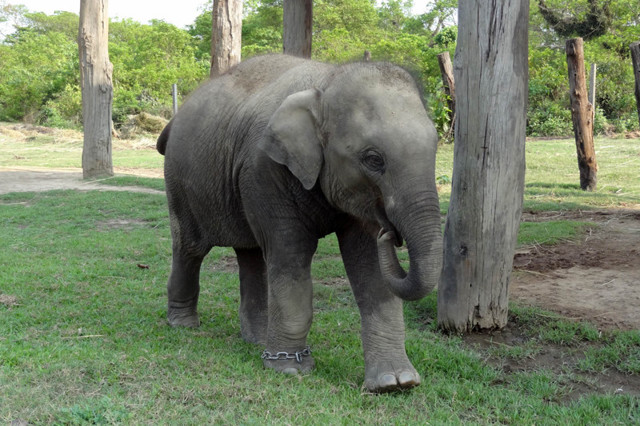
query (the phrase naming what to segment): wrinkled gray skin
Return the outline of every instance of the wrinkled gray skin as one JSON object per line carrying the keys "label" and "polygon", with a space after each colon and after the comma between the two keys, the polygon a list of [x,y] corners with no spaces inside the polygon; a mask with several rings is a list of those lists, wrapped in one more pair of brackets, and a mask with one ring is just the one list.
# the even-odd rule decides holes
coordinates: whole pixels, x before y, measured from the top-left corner
{"label": "wrinkled gray skin", "polygon": [[[158,151],[165,155],[165,174],[173,243],[173,260],[168,286],[168,321],[173,326],[198,327],[199,270],[204,257],[214,245],[234,247],[239,263],[241,295],[240,318],[243,338],[264,345],[269,352],[295,352],[304,349],[312,318],[312,283],[309,268],[320,237],[336,232],[345,266],[361,315],[366,389],[378,392],[418,386],[421,379],[405,354],[402,300],[416,300],[431,292],[440,274],[442,246],[439,207],[434,175],[437,134],[428,117],[413,79],[404,70],[388,64],[364,63],[336,66],[280,55],[251,58],[224,75],[205,84],[193,94],[158,138]],[[264,366],[286,373],[307,372],[315,365],[311,356],[301,360],[264,360]],[[411,263],[408,275],[399,265],[394,248],[405,238]]]}

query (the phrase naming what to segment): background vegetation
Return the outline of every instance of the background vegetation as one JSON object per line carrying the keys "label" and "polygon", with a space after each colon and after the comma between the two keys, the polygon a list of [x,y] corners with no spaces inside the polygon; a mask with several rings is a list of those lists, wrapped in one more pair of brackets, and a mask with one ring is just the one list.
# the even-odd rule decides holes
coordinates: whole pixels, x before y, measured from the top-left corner
{"label": "background vegetation", "polygon": [[[640,39],[640,11],[636,0],[610,0],[603,2],[588,0],[531,0],[529,60],[530,68],[528,134],[532,136],[570,135],[571,128],[564,42],[567,37],[581,36],[585,38],[586,61],[598,63],[598,80],[596,132],[609,134],[639,130],[633,91],[633,74],[628,45]],[[382,2],[367,0],[315,0],[314,8],[313,57],[319,60],[337,62],[352,61],[362,58],[364,50],[369,50],[375,60],[389,60],[408,67],[422,80],[434,120],[442,133],[447,132],[449,125],[436,55],[447,49],[453,56],[456,45],[456,0],[432,0],[427,12],[418,16],[411,16],[411,0],[389,0]],[[0,40],[0,121],[21,121],[59,127],[78,127],[81,122],[77,38],[78,16],[68,12],[46,15],[0,1],[0,20],[12,23],[15,30]],[[114,119],[116,127],[122,126],[130,115],[142,111],[169,117],[171,83],[178,83],[181,95],[186,96],[207,77],[209,68],[212,1],[203,0],[202,12],[187,29],[181,29],[159,20],[147,25],[128,20],[112,20],[110,28],[110,58],[114,65]],[[282,0],[246,0],[243,27],[243,57],[282,50]]]}

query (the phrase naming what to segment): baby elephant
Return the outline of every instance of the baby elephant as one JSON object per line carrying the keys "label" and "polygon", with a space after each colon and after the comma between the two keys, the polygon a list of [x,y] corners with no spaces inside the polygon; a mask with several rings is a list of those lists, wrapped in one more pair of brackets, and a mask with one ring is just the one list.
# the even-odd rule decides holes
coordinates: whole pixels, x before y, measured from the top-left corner
{"label": "baby elephant", "polygon": [[[266,346],[262,356],[265,367],[287,373],[307,372],[315,365],[306,341],[312,319],[312,297],[311,262],[320,237],[336,232],[346,271],[361,314],[361,335],[364,351],[365,387],[374,393],[417,386],[421,379],[405,353],[402,300],[417,300],[432,290],[440,275],[442,252],[440,213],[435,177],[436,130],[428,117],[414,79],[402,69],[386,63],[359,63],[337,66],[281,55],[271,55],[249,59],[195,91],[159,136],[156,149],[165,156],[165,177],[171,226],[173,255],[168,287],[168,322],[173,326],[198,327],[199,272],[203,259],[213,246],[234,247],[239,265],[241,302],[239,312],[243,339]],[[394,250],[406,240],[411,264],[407,274],[400,265]]]}

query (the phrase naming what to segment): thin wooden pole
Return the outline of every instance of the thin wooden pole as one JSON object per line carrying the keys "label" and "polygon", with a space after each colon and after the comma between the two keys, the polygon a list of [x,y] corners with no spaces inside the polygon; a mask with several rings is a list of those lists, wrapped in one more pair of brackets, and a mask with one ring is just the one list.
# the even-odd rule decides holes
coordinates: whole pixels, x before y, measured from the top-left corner
{"label": "thin wooden pole", "polygon": [[450,129],[449,134],[453,134],[455,122],[454,120],[456,107],[455,90],[455,82],[452,63],[450,57],[449,52],[444,52],[437,55],[440,70],[442,78],[444,91],[447,96],[447,104],[449,111],[448,115],[450,122]]}
{"label": "thin wooden pole", "polygon": [[178,109],[177,92],[177,84],[173,84],[172,86],[172,90],[173,108],[173,115],[177,114]]}
{"label": "thin wooden pole", "polygon": [[633,42],[630,46],[632,60],[635,78],[635,91],[634,89],[636,99],[637,109],[639,122],[640,124],[640,42]]}
{"label": "thin wooden pole", "polygon": [[597,64],[592,63],[590,69],[590,74],[589,97],[589,101],[592,107],[592,118],[595,124],[596,104],[596,82],[597,68]]}
{"label": "thin wooden pole", "polygon": [[575,38],[566,41],[566,51],[568,67],[572,118],[580,175],[580,185],[583,190],[592,191],[596,189],[597,181],[597,166],[593,135],[593,108],[588,99],[586,83],[583,47],[583,38]]}

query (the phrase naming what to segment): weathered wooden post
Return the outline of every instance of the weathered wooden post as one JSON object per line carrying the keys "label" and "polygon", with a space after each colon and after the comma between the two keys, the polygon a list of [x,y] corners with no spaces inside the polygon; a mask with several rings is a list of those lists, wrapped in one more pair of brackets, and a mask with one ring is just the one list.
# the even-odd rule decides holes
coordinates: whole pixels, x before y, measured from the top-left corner
{"label": "weathered wooden post", "polygon": [[526,112],[528,90],[528,34],[529,0],[501,0],[496,2],[472,1],[459,1],[458,41],[454,63],[454,70],[458,101],[456,105],[455,142],[451,200],[446,222],[444,241],[444,265],[438,289],[438,325],[446,331],[465,332],[475,329],[503,328],[507,323],[508,303],[508,288],[521,214],[524,186],[525,164]]}
{"label": "weathered wooden post", "polygon": [[590,68],[590,72],[589,77],[590,75],[589,94],[589,101],[592,106],[592,118],[595,125],[596,105],[596,84],[597,68],[597,64],[592,63]]}
{"label": "weathered wooden post", "polygon": [[444,52],[437,55],[440,70],[442,78],[444,91],[447,96],[447,104],[449,111],[448,115],[450,122],[450,134],[453,134],[455,123],[455,108],[456,103],[455,96],[455,81],[453,73],[453,68],[450,57],[449,52]]}
{"label": "weathered wooden post", "polygon": [[283,51],[285,54],[307,58],[311,57],[312,38],[311,29],[312,31],[313,0],[284,0],[283,5]]}
{"label": "weathered wooden post", "polygon": [[80,17],[78,39],[81,79],[82,105],[84,136],[82,159],[83,177],[86,179],[113,175],[112,150],[112,112],[113,94],[112,73],[113,67],[109,60],[108,49],[108,30],[109,26],[108,9],[108,0],[80,0]]}
{"label": "weathered wooden post", "polygon": [[593,105],[589,103],[587,94],[583,47],[583,41],[581,37],[567,40],[566,45],[572,118],[580,173],[580,185],[583,190],[592,191],[596,189],[598,168],[596,160],[593,135]]}
{"label": "weathered wooden post", "polygon": [[177,90],[177,84],[172,84],[172,101],[173,111],[173,115],[177,114],[178,108],[178,104],[177,95],[178,97]]}
{"label": "weathered wooden post", "polygon": [[212,15],[211,67],[210,74],[212,78],[222,74],[241,61],[242,12],[242,0],[214,0]]}
{"label": "weathered wooden post", "polygon": [[639,122],[640,124],[640,42],[635,42],[630,44],[631,55],[633,66],[634,73],[635,77],[635,96],[636,100]]}

